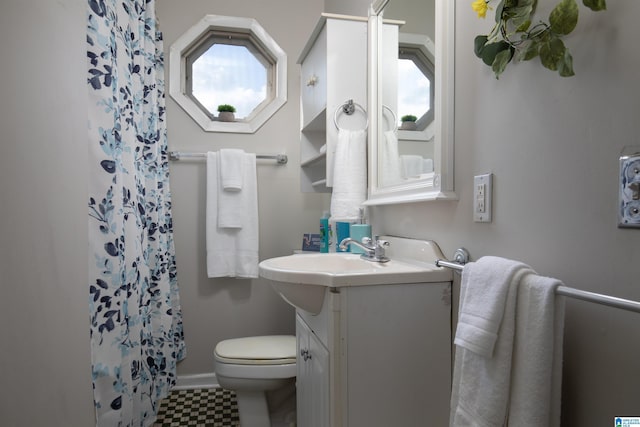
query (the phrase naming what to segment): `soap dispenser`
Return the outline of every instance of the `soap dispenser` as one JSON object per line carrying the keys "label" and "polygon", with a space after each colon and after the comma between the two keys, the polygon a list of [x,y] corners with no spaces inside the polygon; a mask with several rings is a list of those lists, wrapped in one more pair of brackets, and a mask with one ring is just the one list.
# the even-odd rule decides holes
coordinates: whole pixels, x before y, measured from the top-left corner
{"label": "soap dispenser", "polygon": [[324,211],[322,216],[320,220],[320,229],[319,227],[320,235],[320,253],[328,253],[331,245],[331,227],[329,217],[330,219],[330,215],[328,211]]}
{"label": "soap dispenser", "polygon": [[[350,237],[359,242],[362,242],[362,238],[367,237],[371,238],[371,226],[365,222],[364,208],[359,208],[359,218],[357,223],[351,224],[350,229]],[[351,252],[363,254],[365,250],[355,245],[351,245]]]}

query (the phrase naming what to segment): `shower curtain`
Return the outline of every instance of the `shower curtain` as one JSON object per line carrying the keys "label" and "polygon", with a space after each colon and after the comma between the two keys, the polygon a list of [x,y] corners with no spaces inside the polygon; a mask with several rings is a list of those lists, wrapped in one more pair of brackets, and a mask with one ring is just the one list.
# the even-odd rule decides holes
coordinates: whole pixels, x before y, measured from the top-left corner
{"label": "shower curtain", "polygon": [[94,399],[98,426],[150,426],[155,418],[159,403],[175,382],[176,364],[185,354],[180,303],[178,294],[171,211],[165,116],[163,46],[155,15],[155,0],[88,0],[87,48],[89,112],[89,276],[92,364]]}

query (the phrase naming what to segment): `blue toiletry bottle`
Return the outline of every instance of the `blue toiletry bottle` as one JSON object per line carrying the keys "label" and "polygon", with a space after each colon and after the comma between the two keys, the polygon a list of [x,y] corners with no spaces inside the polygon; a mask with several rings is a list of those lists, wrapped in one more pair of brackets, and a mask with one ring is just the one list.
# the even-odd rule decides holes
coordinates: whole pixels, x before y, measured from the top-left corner
{"label": "blue toiletry bottle", "polygon": [[320,220],[320,253],[328,253],[331,243],[331,229],[329,219],[329,212],[325,211],[322,216]]}
{"label": "blue toiletry bottle", "polygon": [[[362,207],[360,210],[358,223],[350,225],[350,237],[359,242],[362,242],[362,238],[367,237],[371,238],[371,227],[369,224],[365,224],[364,214],[364,210]],[[362,254],[365,252],[361,248],[355,245],[350,245],[350,249],[352,253],[357,253]]]}
{"label": "blue toiletry bottle", "polygon": [[346,238],[350,237],[350,229],[352,224],[349,222],[336,222],[335,228],[337,237],[335,247],[337,252],[350,252],[350,246],[348,246],[343,250],[340,246],[341,241]]}

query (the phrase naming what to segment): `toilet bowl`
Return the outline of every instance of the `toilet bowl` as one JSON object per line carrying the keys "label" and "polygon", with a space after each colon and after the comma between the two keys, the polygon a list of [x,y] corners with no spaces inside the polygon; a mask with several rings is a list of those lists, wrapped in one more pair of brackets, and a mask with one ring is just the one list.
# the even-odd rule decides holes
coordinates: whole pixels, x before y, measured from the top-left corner
{"label": "toilet bowl", "polygon": [[214,354],[214,368],[218,384],[225,389],[236,392],[240,425],[244,427],[270,427],[271,425],[266,393],[282,388],[295,381],[296,371],[296,341],[295,336],[260,336],[231,339],[222,341],[217,344]]}

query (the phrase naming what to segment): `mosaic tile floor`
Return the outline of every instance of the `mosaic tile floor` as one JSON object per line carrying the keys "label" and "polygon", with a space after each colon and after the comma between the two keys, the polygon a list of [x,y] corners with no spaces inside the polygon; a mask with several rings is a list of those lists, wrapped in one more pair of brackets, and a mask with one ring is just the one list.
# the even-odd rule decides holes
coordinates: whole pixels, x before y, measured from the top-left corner
{"label": "mosaic tile floor", "polygon": [[239,426],[236,398],[234,392],[220,388],[210,389],[176,390],[171,392],[168,398],[162,401],[154,427],[216,427]]}

